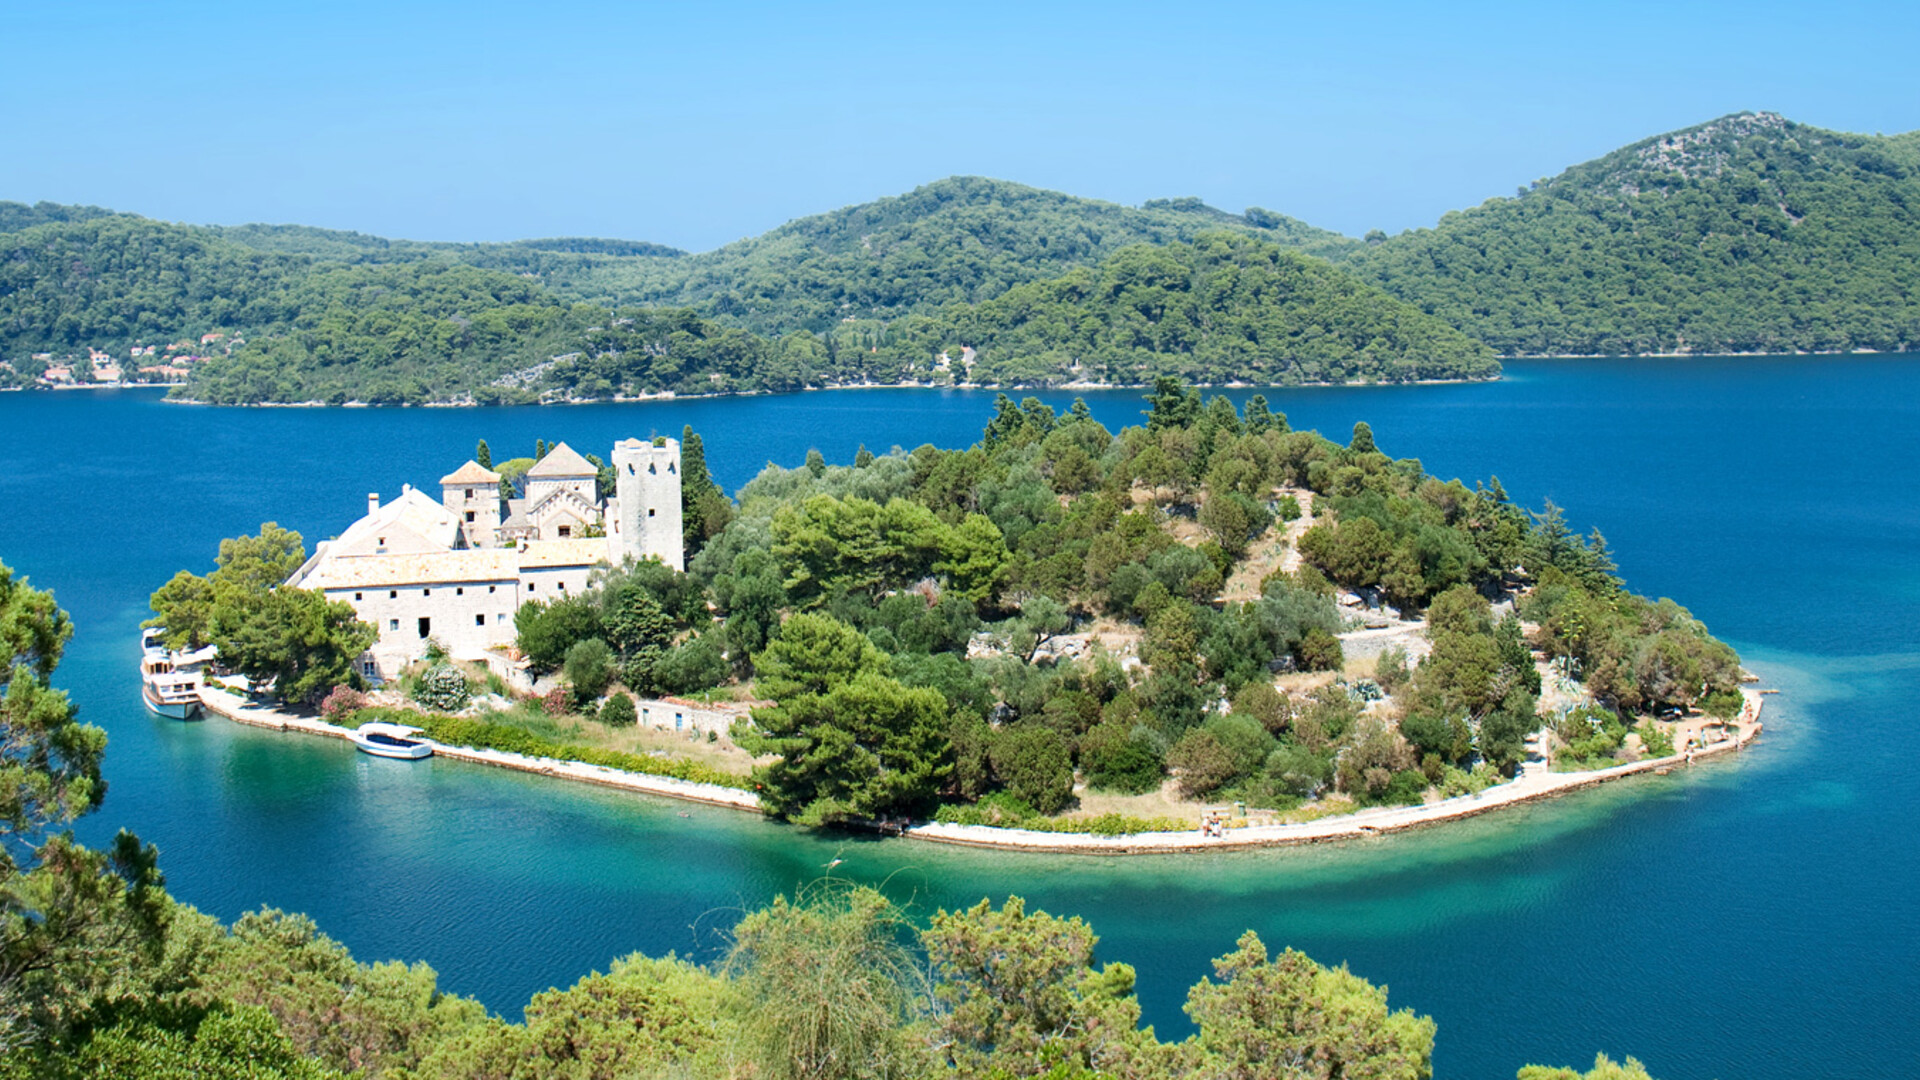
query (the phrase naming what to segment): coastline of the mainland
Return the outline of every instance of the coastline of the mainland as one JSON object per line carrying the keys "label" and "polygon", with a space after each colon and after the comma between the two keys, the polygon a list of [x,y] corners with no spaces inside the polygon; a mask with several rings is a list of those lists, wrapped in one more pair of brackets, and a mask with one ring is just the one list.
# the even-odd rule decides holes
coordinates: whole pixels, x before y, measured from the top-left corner
{"label": "coastline of the mainland", "polygon": [[[1724,738],[1663,757],[1625,763],[1599,770],[1553,773],[1544,761],[1532,761],[1512,780],[1473,794],[1408,806],[1378,807],[1296,823],[1230,827],[1210,836],[1197,825],[1193,830],[1109,835],[1051,832],[994,826],[923,823],[887,830],[900,836],[928,842],[1026,852],[1110,855],[1185,853],[1290,846],[1368,838],[1460,820],[1632,776],[1667,773],[1702,758],[1741,750],[1761,734],[1762,692],[1743,687],[1744,706]],[[433,743],[435,756],[634,792],[759,812],[759,798],[749,791],[559,759],[537,758],[510,752]],[[354,734],[348,728],[239,700],[232,692],[211,686],[200,689],[204,711],[243,725],[348,740]]]}

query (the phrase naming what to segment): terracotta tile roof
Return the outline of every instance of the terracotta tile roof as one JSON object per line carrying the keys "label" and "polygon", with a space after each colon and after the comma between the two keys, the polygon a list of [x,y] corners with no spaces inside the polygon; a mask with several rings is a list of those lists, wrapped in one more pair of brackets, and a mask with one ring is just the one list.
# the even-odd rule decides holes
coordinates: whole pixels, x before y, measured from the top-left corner
{"label": "terracotta tile roof", "polygon": [[442,486],[497,484],[501,478],[499,474],[481,466],[473,460],[469,460],[457,470],[441,479]]}
{"label": "terracotta tile roof", "polygon": [[547,568],[589,565],[608,560],[608,542],[605,537],[595,538],[532,540],[518,553],[521,568]]}
{"label": "terracotta tile roof", "polygon": [[597,475],[597,468],[563,442],[548,450],[547,454],[527,470],[526,477],[547,479],[558,478],[591,477]]}
{"label": "terracotta tile roof", "polygon": [[479,549],[418,554],[353,556],[322,559],[300,586],[312,589],[338,589],[498,582],[518,580],[519,553],[510,549]]}

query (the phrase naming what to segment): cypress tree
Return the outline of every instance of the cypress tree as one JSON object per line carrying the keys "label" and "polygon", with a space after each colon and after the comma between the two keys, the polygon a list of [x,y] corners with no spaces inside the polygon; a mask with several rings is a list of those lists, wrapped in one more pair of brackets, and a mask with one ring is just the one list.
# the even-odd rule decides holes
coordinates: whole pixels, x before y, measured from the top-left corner
{"label": "cypress tree", "polygon": [[874,460],[874,456],[871,451],[866,448],[864,444],[860,444],[857,451],[854,462],[856,468],[865,468],[871,465]]}
{"label": "cypress tree", "polygon": [[485,439],[479,439],[475,453],[475,461],[484,468],[491,469],[492,463],[490,448]]}

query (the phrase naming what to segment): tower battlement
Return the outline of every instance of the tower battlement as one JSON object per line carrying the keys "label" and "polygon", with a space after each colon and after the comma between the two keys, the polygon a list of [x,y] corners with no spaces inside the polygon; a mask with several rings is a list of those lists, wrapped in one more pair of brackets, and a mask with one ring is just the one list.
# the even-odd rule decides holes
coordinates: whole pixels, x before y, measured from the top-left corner
{"label": "tower battlement", "polygon": [[656,557],[675,570],[684,570],[683,527],[679,441],[669,438],[650,440],[634,438],[615,442],[611,460],[616,471],[614,528],[608,529],[610,560],[617,565],[629,557],[639,560]]}

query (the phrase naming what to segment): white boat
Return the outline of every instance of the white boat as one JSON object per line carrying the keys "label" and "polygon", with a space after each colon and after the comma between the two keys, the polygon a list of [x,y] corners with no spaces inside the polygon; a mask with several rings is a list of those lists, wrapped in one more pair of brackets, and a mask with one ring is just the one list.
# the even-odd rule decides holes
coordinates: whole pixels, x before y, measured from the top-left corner
{"label": "white boat", "polygon": [[382,757],[412,759],[426,758],[432,754],[432,742],[420,737],[422,728],[383,722],[367,722],[352,733],[352,741],[357,748],[366,753]]}
{"label": "white boat", "polygon": [[165,632],[163,628],[149,628],[143,631],[141,669],[143,702],[152,713],[169,719],[188,720],[199,714],[201,709],[199,693],[204,683],[204,668],[216,651],[211,647],[184,653],[167,649],[162,642]]}

